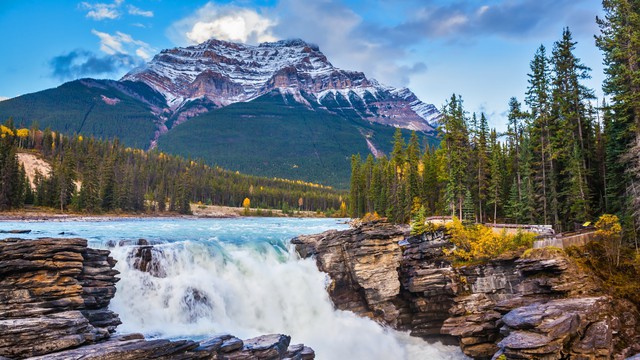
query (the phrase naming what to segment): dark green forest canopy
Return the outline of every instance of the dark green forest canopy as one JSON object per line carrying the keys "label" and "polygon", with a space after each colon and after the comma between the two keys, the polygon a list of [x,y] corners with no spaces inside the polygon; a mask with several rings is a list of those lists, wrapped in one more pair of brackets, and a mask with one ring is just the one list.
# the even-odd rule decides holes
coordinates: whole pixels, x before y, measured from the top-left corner
{"label": "dark green forest canopy", "polygon": [[[177,126],[165,136],[159,138],[158,147],[165,152],[204,159],[221,167],[251,174],[282,177],[320,183],[342,189],[348,189],[350,158],[352,153],[369,154],[367,139],[383,153],[390,153],[394,128],[365,121],[355,114],[344,113],[339,115],[320,108],[310,109],[289,96],[285,99],[278,91],[263,96],[250,102],[233,104],[197,117]],[[433,137],[429,136],[429,141],[438,142]]]}

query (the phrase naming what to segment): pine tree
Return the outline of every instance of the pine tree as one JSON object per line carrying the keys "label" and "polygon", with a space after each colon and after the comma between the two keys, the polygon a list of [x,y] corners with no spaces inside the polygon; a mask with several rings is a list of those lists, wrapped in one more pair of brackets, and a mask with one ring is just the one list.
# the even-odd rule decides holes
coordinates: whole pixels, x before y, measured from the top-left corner
{"label": "pine tree", "polygon": [[364,210],[362,205],[364,204],[364,196],[361,178],[362,173],[361,168],[361,159],[359,154],[357,155],[353,155],[351,159],[351,170],[352,168],[350,193],[349,202],[351,206],[350,216],[355,219],[364,215]]}
{"label": "pine tree", "polygon": [[484,113],[481,113],[479,125],[477,131],[476,159],[477,173],[478,206],[479,221],[481,224],[484,220],[484,207],[487,197],[488,185],[489,163],[487,142],[489,137],[489,131],[487,119]]}
{"label": "pine tree", "polygon": [[537,50],[530,65],[529,84],[526,95],[525,101],[530,108],[532,123],[530,129],[531,142],[530,146],[533,159],[532,164],[532,175],[535,180],[535,201],[538,205],[537,212],[541,215],[540,220],[545,224],[549,224],[551,220],[550,215],[551,211],[550,205],[556,197],[555,189],[551,189],[550,172],[552,160],[551,156],[549,123],[550,119],[550,69],[545,47],[541,45]]}
{"label": "pine tree", "polygon": [[491,155],[490,162],[490,174],[488,198],[488,204],[493,206],[493,219],[494,225],[497,221],[498,213],[498,209],[502,202],[502,193],[503,173],[501,170],[501,163],[503,160],[501,152],[501,146],[497,139],[497,134],[495,129],[491,131],[490,140]]}
{"label": "pine tree", "polygon": [[462,105],[462,99],[453,94],[450,100],[445,106],[443,116],[443,120],[445,128],[445,133],[443,141],[447,157],[448,173],[448,181],[446,189],[447,196],[452,214],[455,215],[457,210],[459,218],[462,218],[463,204],[467,188],[468,172],[467,166],[470,147],[468,143],[468,131]]}
{"label": "pine tree", "polygon": [[408,171],[407,178],[409,185],[409,196],[412,202],[415,199],[420,199],[421,195],[421,188],[420,184],[421,182],[419,170],[420,164],[420,147],[417,134],[413,130],[406,150],[407,155]]}
{"label": "pine tree", "polygon": [[590,69],[581,63],[579,59],[573,53],[576,45],[569,29],[565,27],[561,39],[554,44],[552,60],[553,68],[552,95],[552,104],[551,115],[555,125],[553,135],[551,139],[553,151],[552,157],[558,160],[554,175],[558,177],[557,192],[561,199],[562,206],[558,209],[561,213],[561,223],[557,223],[558,229],[571,223],[575,215],[580,214],[591,215],[589,208],[578,211],[579,207],[589,205],[591,197],[587,176],[591,170],[590,167],[591,151],[594,147],[593,142],[593,122],[588,113],[587,101],[594,98],[593,91],[584,86],[581,81],[590,78],[589,73]]}
{"label": "pine tree", "polygon": [[[603,51],[606,77],[603,88],[604,92],[611,97],[611,105],[605,108],[604,132],[606,153],[606,166],[607,210],[619,214],[627,229],[640,226],[640,168],[638,162],[640,150],[640,61],[640,5],[636,1],[616,0],[602,1],[605,17],[596,19],[602,34],[596,37],[596,44]],[[637,248],[637,236],[632,236],[636,241]],[[629,214],[634,215],[630,219]]]}

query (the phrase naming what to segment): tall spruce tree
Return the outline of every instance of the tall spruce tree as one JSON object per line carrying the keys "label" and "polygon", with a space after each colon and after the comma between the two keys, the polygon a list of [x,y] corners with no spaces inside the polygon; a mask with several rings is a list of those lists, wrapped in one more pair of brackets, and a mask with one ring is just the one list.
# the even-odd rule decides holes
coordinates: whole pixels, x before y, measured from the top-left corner
{"label": "tall spruce tree", "polygon": [[[640,227],[640,169],[638,165],[640,149],[640,5],[637,1],[617,0],[606,0],[602,1],[605,17],[596,19],[602,33],[596,37],[596,44],[603,51],[606,77],[603,87],[604,92],[611,96],[611,103],[605,109],[604,131],[606,154],[606,163],[607,211],[619,214],[627,231]],[[632,237],[637,240],[634,230]]]}
{"label": "tall spruce tree", "polygon": [[589,205],[591,201],[591,193],[587,176],[591,172],[590,165],[591,152],[594,148],[593,121],[588,112],[588,101],[594,98],[593,91],[582,84],[583,80],[590,78],[589,73],[590,69],[581,63],[574,53],[576,42],[573,41],[571,31],[565,27],[561,39],[555,43],[552,56],[553,71],[552,84],[552,101],[551,116],[553,124],[551,141],[552,145],[552,158],[557,159],[557,167],[554,174],[558,180],[556,186],[561,203],[559,207],[560,217],[559,222],[554,225],[560,230],[566,228],[577,218],[588,218],[591,214]]}

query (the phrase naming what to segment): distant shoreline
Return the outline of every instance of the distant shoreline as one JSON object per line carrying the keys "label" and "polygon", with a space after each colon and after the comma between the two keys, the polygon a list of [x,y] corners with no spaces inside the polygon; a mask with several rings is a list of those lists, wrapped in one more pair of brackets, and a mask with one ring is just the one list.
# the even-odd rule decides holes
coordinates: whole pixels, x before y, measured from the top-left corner
{"label": "distant shoreline", "polygon": [[[325,218],[323,216],[311,211],[302,211],[298,212],[294,215],[284,215],[281,210],[262,209],[263,215],[258,215],[258,209],[250,209],[249,215],[244,215],[244,208],[209,205],[200,205],[192,204],[192,215],[186,215],[173,212],[153,213],[107,213],[103,214],[65,213],[56,212],[45,209],[34,208],[17,211],[0,212],[0,222],[19,221],[113,221],[129,219],[160,218],[203,219],[219,219],[248,217],[293,217],[316,218]],[[269,212],[269,216],[263,214]]]}

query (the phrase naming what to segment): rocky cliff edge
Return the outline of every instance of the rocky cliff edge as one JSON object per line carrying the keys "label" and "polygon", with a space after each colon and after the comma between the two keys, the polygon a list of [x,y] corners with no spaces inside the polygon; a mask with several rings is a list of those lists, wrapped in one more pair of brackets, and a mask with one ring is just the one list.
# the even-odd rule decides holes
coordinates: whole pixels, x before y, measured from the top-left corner
{"label": "rocky cliff edge", "polygon": [[520,256],[507,256],[481,264],[454,267],[442,251],[452,247],[444,230],[409,238],[408,227],[376,222],[343,231],[330,231],[315,235],[297,237],[292,240],[301,257],[314,256],[319,269],[329,274],[332,280],[328,290],[336,308],[352,311],[429,340],[438,340],[458,343],[466,355],[478,359],[622,359],[640,352],[640,312],[630,301],[611,297],[595,277],[584,271],[560,249],[533,249]]}

